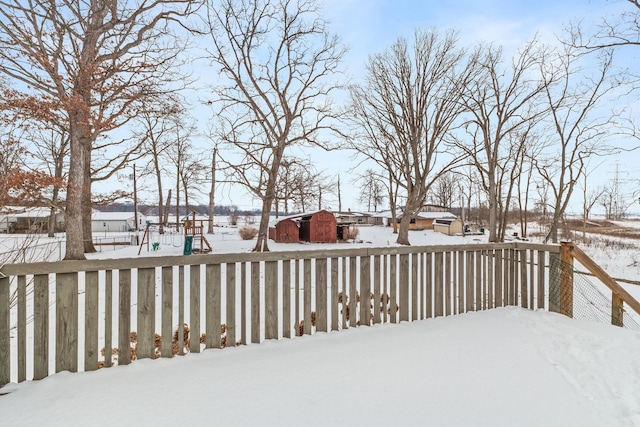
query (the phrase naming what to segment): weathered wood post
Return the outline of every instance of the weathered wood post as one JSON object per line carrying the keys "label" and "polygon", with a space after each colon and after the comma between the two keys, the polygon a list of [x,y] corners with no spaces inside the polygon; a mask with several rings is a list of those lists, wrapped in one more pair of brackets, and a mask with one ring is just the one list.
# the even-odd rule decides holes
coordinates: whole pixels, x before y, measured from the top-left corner
{"label": "weathered wood post", "polygon": [[569,317],[573,317],[573,284],[574,258],[573,254],[574,244],[571,242],[561,242],[561,248],[560,252],[561,264],[560,293],[560,313]]}
{"label": "weathered wood post", "polygon": [[548,311],[558,313],[560,312],[561,286],[561,266],[560,255],[556,253],[549,253],[549,293],[548,298],[549,302]]}
{"label": "weathered wood post", "polygon": [[0,277],[0,387],[10,382],[10,307],[9,303],[10,299],[10,279],[7,277]]}

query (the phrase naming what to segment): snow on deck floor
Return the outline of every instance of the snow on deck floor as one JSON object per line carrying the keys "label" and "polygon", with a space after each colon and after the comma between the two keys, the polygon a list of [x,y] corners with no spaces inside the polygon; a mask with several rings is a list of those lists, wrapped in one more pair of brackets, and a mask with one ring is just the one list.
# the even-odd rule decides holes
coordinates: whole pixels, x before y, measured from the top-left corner
{"label": "snow on deck floor", "polygon": [[223,350],[212,350],[173,359],[141,360],[130,365],[79,374],[60,373],[39,381],[8,385],[1,390],[0,407],[3,426],[78,426],[149,425],[318,426],[394,425],[467,426],[640,426],[640,334],[607,325],[572,320],[556,314],[512,307],[416,322],[358,328]]}

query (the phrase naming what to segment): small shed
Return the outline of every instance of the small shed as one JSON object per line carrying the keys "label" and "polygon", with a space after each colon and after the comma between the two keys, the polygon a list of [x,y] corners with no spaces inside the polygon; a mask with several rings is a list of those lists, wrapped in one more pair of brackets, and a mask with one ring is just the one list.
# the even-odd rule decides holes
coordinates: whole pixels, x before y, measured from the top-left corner
{"label": "small shed", "polygon": [[326,210],[320,210],[300,217],[300,240],[315,243],[336,243],[337,239],[337,224],[334,214]]}
{"label": "small shed", "polygon": [[[456,219],[455,215],[447,212],[419,212],[411,218],[409,228],[411,230],[423,230],[434,229],[435,221],[439,219]],[[398,211],[396,219],[398,224],[400,223],[403,215],[403,213]],[[389,225],[392,226],[392,221],[389,221]]]}
{"label": "small shed", "polygon": [[[92,214],[92,232],[125,232],[134,231],[136,228],[134,212],[103,212],[94,210]],[[144,229],[146,222],[146,216],[138,212],[138,222],[137,229]]]}
{"label": "small shed", "polygon": [[461,234],[463,230],[463,224],[461,220],[456,218],[439,218],[434,220],[433,225],[434,231],[438,232],[452,236],[452,235]]}
{"label": "small shed", "polygon": [[300,232],[299,228],[297,224],[294,220],[290,219],[284,219],[276,223],[275,227],[270,227],[269,232],[269,238],[273,240],[278,243],[296,243],[300,240],[299,236]]}

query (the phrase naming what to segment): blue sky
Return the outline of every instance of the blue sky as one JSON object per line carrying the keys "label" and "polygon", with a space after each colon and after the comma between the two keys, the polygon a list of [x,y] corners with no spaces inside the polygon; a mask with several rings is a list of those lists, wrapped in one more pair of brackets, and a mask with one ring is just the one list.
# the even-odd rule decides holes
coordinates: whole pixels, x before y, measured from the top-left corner
{"label": "blue sky", "polygon": [[[514,51],[537,33],[540,39],[553,41],[567,23],[580,20],[586,25],[597,23],[606,15],[618,15],[621,10],[632,10],[626,0],[595,1],[585,0],[544,0],[534,1],[478,0],[439,1],[425,0],[319,0],[324,3],[323,12],[329,23],[329,30],[337,35],[350,49],[345,58],[344,66],[353,82],[357,82],[364,74],[364,67],[369,55],[382,52],[402,36],[411,39],[415,30],[433,27],[443,32],[452,27],[459,31],[461,46],[472,48],[482,41],[503,46],[506,58]],[[356,174],[351,169],[355,164],[349,153],[315,151],[289,153],[313,159],[317,169],[334,178],[340,173],[342,188],[342,208],[356,210],[364,208],[358,203],[359,187],[350,182]],[[627,180],[640,179],[637,167],[640,162],[640,154],[633,153],[602,161],[596,160],[593,164],[600,164],[592,185],[600,185],[613,178],[617,161],[622,177]],[[216,204],[234,204],[241,209],[260,208],[259,200],[253,200],[241,190],[218,187]],[[636,63],[640,52],[640,48],[625,50],[618,58],[628,63]],[[580,194],[575,194],[572,211],[579,212],[581,204]],[[196,112],[198,122],[204,125],[206,115]],[[339,208],[335,197],[328,205],[333,209]],[[200,200],[205,204],[207,199],[205,190]]]}
{"label": "blue sky", "polygon": [[[441,1],[419,0],[324,0],[325,17],[330,21],[330,28],[351,48],[346,58],[346,67],[351,77],[357,81],[362,75],[368,56],[383,51],[402,36],[411,39],[415,30],[434,27],[441,31],[454,28],[459,31],[461,45],[471,48],[481,41],[503,45],[506,54],[513,51],[537,34],[543,40],[554,40],[568,22],[582,21],[586,26],[599,22],[603,16],[618,15],[621,10],[632,10],[627,0],[600,1],[578,0],[534,1],[479,0]],[[596,160],[593,164],[600,164],[596,173],[591,174],[594,186],[613,178],[617,162],[623,179],[640,179],[637,172],[640,154],[627,154],[603,161]],[[359,209],[357,189],[349,191],[344,179],[354,175],[348,172],[353,163],[347,160],[335,161],[339,158],[347,159],[342,155],[313,156],[318,162],[318,168],[341,174],[343,183],[343,208]],[[622,51],[617,59],[633,63],[640,54],[639,48]],[[579,211],[581,205],[580,194],[575,194],[572,209]]]}

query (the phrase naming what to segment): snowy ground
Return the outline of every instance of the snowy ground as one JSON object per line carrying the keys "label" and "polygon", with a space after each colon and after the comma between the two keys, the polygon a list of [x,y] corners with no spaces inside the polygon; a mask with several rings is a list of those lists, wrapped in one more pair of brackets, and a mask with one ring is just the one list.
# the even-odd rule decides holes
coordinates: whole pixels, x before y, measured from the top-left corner
{"label": "snowy ground", "polygon": [[[0,390],[1,426],[72,426],[132,424],[157,426],[194,423],[232,425],[321,425],[553,426],[640,426],[640,334],[603,324],[579,321],[540,311],[506,308],[396,325],[380,325],[222,350],[212,350],[173,359],[141,360],[127,366],[77,374],[59,373],[41,381],[10,384]],[[207,237],[216,252],[248,252],[256,241],[240,241],[235,228],[221,227]],[[410,232],[412,245],[451,244],[486,242],[486,236],[447,236],[429,231]],[[394,245],[395,237],[387,227],[360,227],[360,242],[338,244],[334,247]],[[585,249],[593,258],[611,262],[612,269],[633,264],[634,249]],[[147,251],[144,245],[139,256],[182,255],[180,235],[151,237],[161,243],[158,251]],[[91,257],[136,257],[140,247],[106,250]],[[326,245],[269,243],[271,250],[315,249]],[[639,280],[637,269],[625,267],[626,278]],[[640,287],[630,285],[638,295]]]}
{"label": "snowy ground", "polygon": [[9,385],[0,390],[8,394],[0,397],[3,426],[105,426],[122,425],[345,426],[421,425],[440,426],[640,426],[640,334],[607,325],[577,321],[556,314],[512,308],[505,308],[417,322],[354,329],[222,350],[212,350],[173,359],[141,360],[127,366],[76,374],[60,373],[40,381]]}

